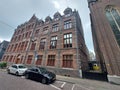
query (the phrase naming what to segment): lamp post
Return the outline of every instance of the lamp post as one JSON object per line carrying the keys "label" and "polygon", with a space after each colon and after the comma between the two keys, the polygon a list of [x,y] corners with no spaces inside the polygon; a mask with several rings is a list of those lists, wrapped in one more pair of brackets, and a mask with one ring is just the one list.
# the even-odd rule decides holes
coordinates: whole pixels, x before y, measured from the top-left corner
{"label": "lamp post", "polygon": [[[36,47],[37,43],[36,43],[34,52],[34,56],[32,64],[32,66],[34,66],[37,60],[37,54]],[[38,40],[36,39],[33,39],[31,40],[33,44],[34,43]]]}

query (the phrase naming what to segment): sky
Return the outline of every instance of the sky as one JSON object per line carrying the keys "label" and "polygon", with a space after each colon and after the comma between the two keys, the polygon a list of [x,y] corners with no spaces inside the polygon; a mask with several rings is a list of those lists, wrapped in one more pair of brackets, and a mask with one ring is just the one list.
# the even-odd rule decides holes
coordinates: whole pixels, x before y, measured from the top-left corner
{"label": "sky", "polygon": [[82,23],[84,31],[85,41],[87,46],[89,50],[93,52],[94,51],[93,47],[93,43],[92,39],[90,23],[89,12],[90,14],[87,2],[87,0],[0,0],[1,1],[0,4],[0,41],[1,41],[5,40],[10,41],[10,38],[11,39],[15,29],[17,28],[17,26],[29,20],[32,16],[34,13],[39,19],[43,19],[43,20],[48,16],[54,17],[53,16],[57,11],[61,13],[63,16],[63,11],[68,7],[72,8],[73,11],[74,9],[78,10],[79,14],[81,18]]}

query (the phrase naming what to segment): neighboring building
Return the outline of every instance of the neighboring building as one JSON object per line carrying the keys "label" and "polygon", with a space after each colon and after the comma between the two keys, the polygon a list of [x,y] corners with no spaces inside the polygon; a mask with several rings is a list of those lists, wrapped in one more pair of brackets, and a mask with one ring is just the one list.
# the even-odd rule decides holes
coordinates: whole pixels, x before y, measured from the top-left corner
{"label": "neighboring building", "polygon": [[53,17],[53,20],[50,16],[46,17],[45,21],[41,20],[39,20],[34,14],[29,21],[17,27],[9,45],[4,55],[3,60],[8,62],[15,63],[23,63],[27,65],[36,65],[45,67],[53,71],[57,74],[66,75],[75,77],[79,77],[82,75],[81,70],[85,70],[84,71],[88,69],[88,53],[84,38],[83,30],[80,18],[78,12],[79,11],[74,10],[73,12],[71,8],[68,8],[64,10],[64,15],[62,15],[58,12],[55,13]]}
{"label": "neighboring building", "polygon": [[96,61],[95,56],[93,52],[89,51],[89,60],[92,61]]}
{"label": "neighboring building", "polygon": [[3,55],[9,43],[8,41],[4,41],[0,43],[0,62],[1,60]]}
{"label": "neighboring building", "polygon": [[[99,60],[100,62],[101,68],[103,72],[107,72],[108,74],[108,80],[111,82],[119,83],[120,85],[120,80],[118,78],[120,78],[120,0],[88,0],[90,11],[91,23],[93,39],[95,50],[96,56],[96,60]],[[116,78],[112,78],[115,76]]]}

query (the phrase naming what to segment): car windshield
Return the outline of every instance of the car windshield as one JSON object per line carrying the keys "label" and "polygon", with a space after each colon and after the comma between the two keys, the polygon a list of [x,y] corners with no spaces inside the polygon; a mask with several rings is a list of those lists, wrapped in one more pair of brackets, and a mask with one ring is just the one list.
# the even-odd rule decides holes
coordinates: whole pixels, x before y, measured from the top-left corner
{"label": "car windshield", "polygon": [[27,68],[25,66],[21,65],[19,66],[17,67],[19,68]]}
{"label": "car windshield", "polygon": [[44,73],[48,71],[44,68],[39,67],[39,70],[42,72],[40,73]]}

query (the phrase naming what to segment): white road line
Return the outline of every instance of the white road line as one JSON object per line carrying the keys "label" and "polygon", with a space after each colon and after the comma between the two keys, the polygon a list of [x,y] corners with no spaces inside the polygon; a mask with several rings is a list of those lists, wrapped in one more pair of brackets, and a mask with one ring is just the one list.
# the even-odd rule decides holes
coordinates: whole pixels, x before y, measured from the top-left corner
{"label": "white road line", "polygon": [[92,90],[90,89],[80,85],[76,85],[87,90]]}
{"label": "white road line", "polygon": [[74,83],[71,90],[74,90],[75,85]]}
{"label": "white road line", "polygon": [[26,78],[23,76],[21,76],[21,78]]}
{"label": "white road line", "polygon": [[61,89],[51,84],[50,85],[50,86],[58,90],[62,90]]}
{"label": "white road line", "polygon": [[63,82],[63,83],[60,88],[63,88],[66,83],[67,82]]}

